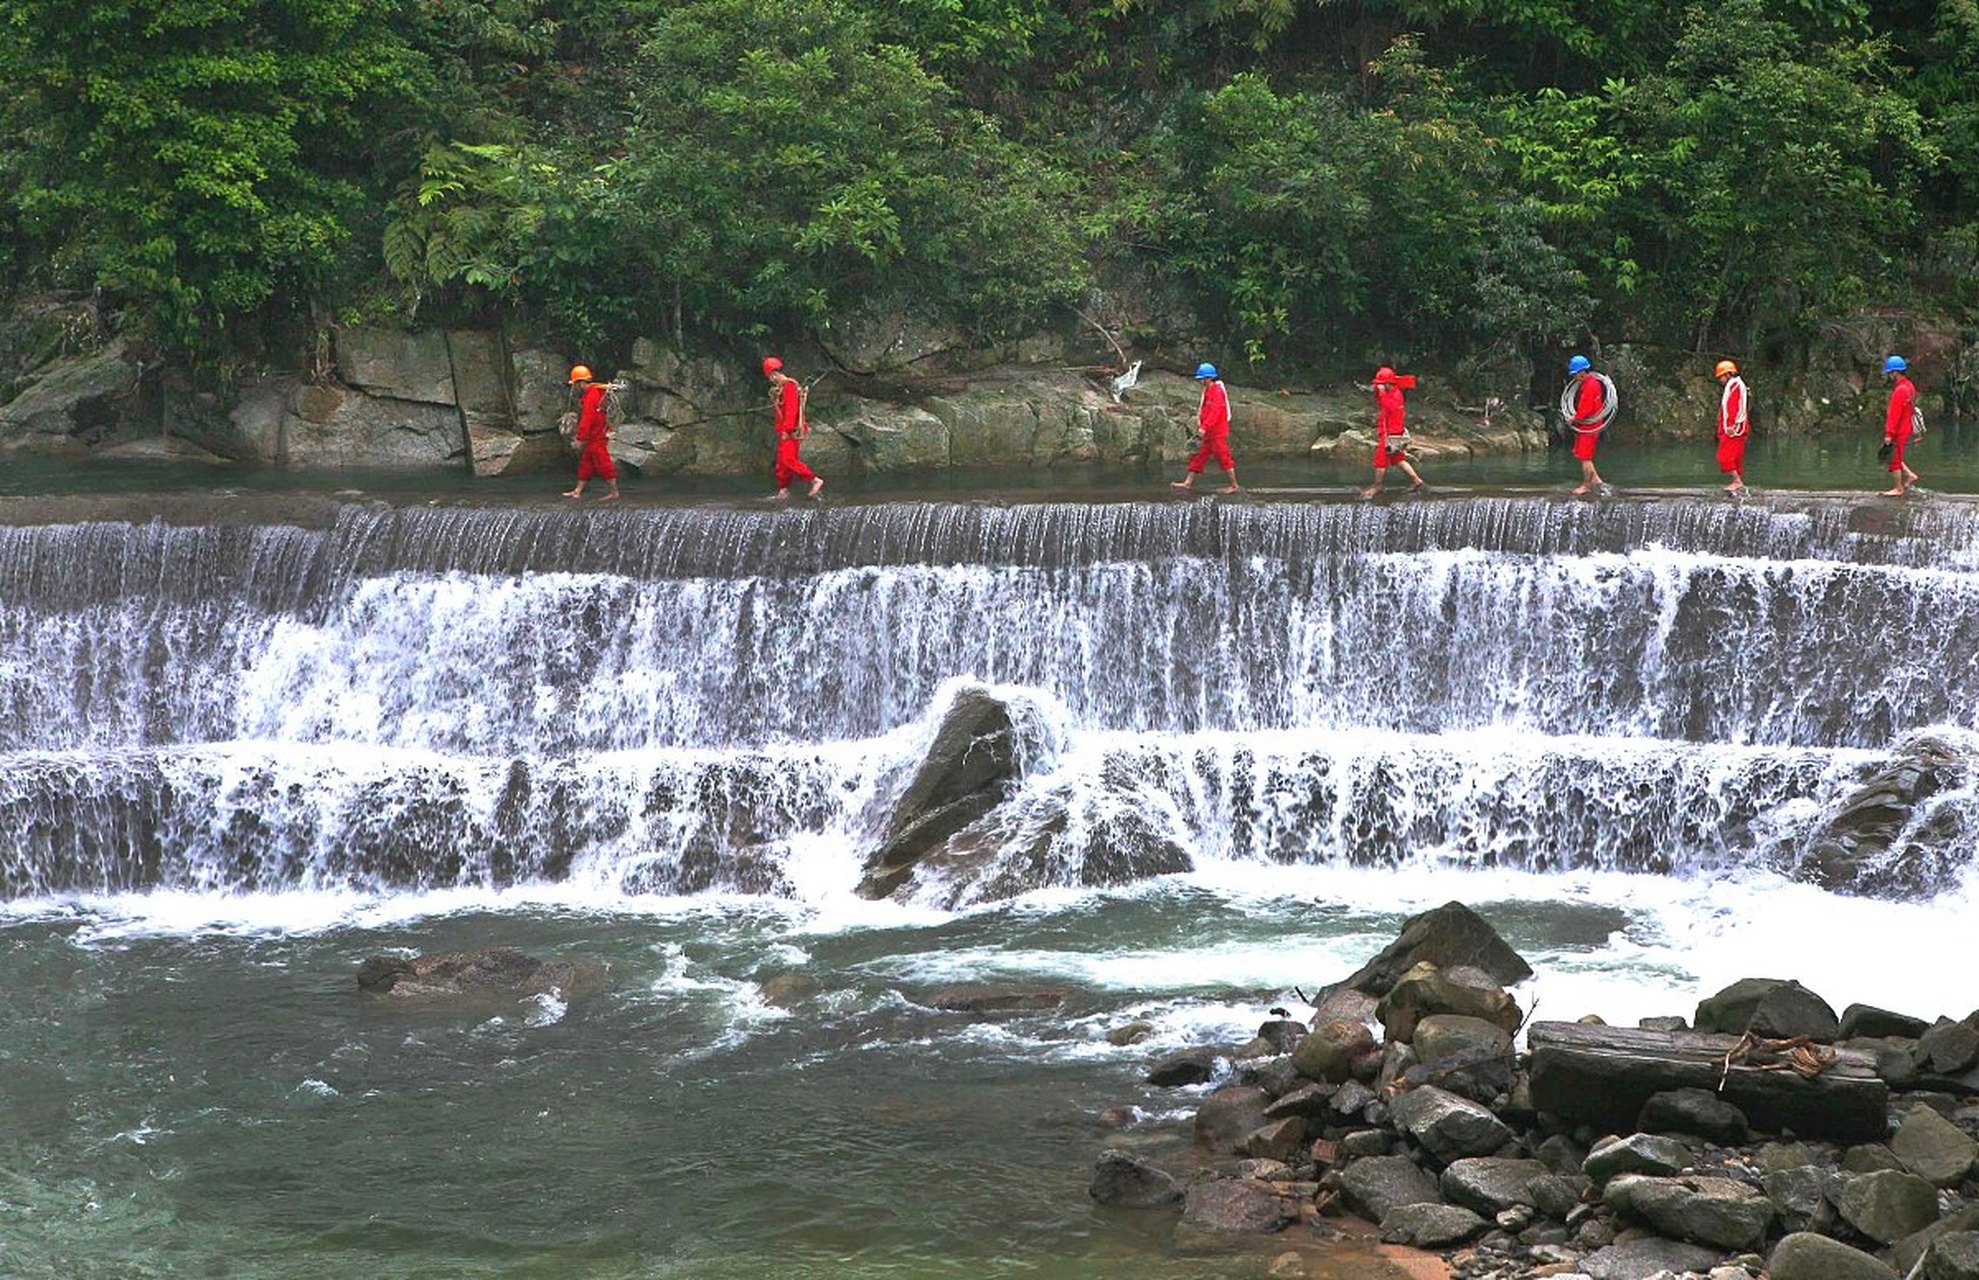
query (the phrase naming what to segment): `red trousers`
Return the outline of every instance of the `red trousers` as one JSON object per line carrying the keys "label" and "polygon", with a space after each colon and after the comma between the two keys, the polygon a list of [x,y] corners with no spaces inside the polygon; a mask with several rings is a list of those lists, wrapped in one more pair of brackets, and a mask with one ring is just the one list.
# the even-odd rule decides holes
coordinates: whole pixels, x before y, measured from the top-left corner
{"label": "red trousers", "polygon": [[1204,471],[1206,463],[1213,457],[1223,471],[1234,471],[1234,459],[1230,450],[1227,435],[1204,435],[1200,447],[1187,464],[1187,471],[1192,474],[1198,474]]}
{"label": "red trousers", "polygon": [[800,439],[795,436],[786,435],[779,438],[775,456],[774,475],[776,486],[779,491],[788,489],[795,480],[816,480],[816,475],[799,457]]}
{"label": "red trousers", "polygon": [[1575,430],[1572,447],[1573,457],[1583,461],[1592,461],[1601,432]]}
{"label": "red trousers", "polygon": [[608,480],[616,480],[616,468],[606,440],[602,435],[591,439],[584,444],[579,458],[577,476],[579,482],[587,481],[594,476]]}
{"label": "red trousers", "polygon": [[1910,436],[1908,432],[1893,438],[1892,442],[1894,446],[1892,454],[1888,463],[1888,470],[1893,473],[1898,472],[1904,469],[1904,454]]}
{"label": "red trousers", "polygon": [[1376,469],[1385,469],[1398,464],[1406,459],[1406,451],[1398,449],[1392,451],[1389,446],[1389,437],[1382,436],[1375,447],[1373,464]]}
{"label": "red trousers", "polygon": [[1717,463],[1722,473],[1729,474],[1742,474],[1747,441],[1749,437],[1742,435],[1735,437],[1720,436],[1717,452]]}

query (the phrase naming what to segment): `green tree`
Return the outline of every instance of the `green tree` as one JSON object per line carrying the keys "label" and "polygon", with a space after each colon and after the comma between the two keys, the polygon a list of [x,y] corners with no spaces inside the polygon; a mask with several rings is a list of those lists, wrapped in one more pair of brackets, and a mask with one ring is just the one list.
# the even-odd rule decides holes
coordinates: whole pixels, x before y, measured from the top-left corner
{"label": "green tree", "polygon": [[88,4],[0,0],[0,60],[17,89],[11,108],[16,161],[5,170],[19,231],[60,283],[99,284],[142,303],[163,341],[201,354],[252,341],[254,326],[242,323],[269,308],[301,304],[338,269],[367,200],[363,183],[366,104],[390,93],[410,73],[410,51],[379,17],[395,6],[358,0],[95,0]]}

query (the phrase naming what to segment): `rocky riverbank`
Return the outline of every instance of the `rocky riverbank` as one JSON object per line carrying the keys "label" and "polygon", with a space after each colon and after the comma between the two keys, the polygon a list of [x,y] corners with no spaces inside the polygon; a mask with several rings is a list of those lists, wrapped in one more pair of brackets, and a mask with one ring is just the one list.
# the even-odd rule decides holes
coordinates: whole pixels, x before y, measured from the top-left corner
{"label": "rocky riverbank", "polygon": [[1313,1274],[1303,1253],[1317,1241],[1362,1241],[1372,1229],[1412,1271],[1475,1280],[1746,1280],[1976,1280],[1979,1271],[1979,1014],[1929,1020],[1857,1004],[1837,1013],[1815,993],[1787,979],[1748,978],[1700,1002],[1693,1014],[1645,1019],[1639,1028],[1606,1028],[1598,1018],[1527,1024],[1510,986],[1531,975],[1527,965],[1473,912],[1455,902],[1410,920],[1394,944],[1361,970],[1323,990],[1307,1022],[1280,1011],[1249,1044],[1182,1051],[1150,1066],[1148,1107],[1169,1107],[1172,1091],[1203,1088],[1186,1152],[1140,1142],[1126,1110],[1110,1118],[1125,1127],[1096,1163],[1091,1196],[1119,1210],[1172,1215],[1179,1247],[1258,1250],[1278,1280]]}
{"label": "rocky riverbank", "polygon": [[[53,301],[36,313],[55,336],[45,343],[0,342],[0,449],[58,456],[187,456],[279,467],[453,470],[488,476],[564,469],[571,463],[557,420],[571,406],[566,370],[582,358],[615,380],[613,456],[639,475],[751,476],[765,469],[769,414],[755,353],[686,351],[652,339],[635,342],[622,362],[492,330],[401,330],[361,325],[326,331],[308,372],[248,372],[216,391],[93,322],[59,324],[65,310]],[[993,466],[1179,462],[1194,448],[1198,388],[1189,376],[1199,352],[1116,353],[1075,330],[991,351],[968,349],[949,336],[886,329],[863,342],[785,349],[792,370],[810,387],[808,459],[827,475],[854,477]],[[1556,372],[1513,359],[1493,368],[1429,369],[1408,408],[1416,451],[1425,458],[1514,453],[1544,447]],[[1288,370],[1229,370],[1234,447],[1241,461],[1358,454],[1372,449],[1372,407],[1365,387]],[[1851,334],[1806,370],[1750,369],[1760,430],[1801,434],[1861,428],[1880,412],[1879,362],[1886,346],[1908,336],[1879,329]],[[1696,354],[1619,345],[1601,354],[1624,392],[1615,440],[1705,439],[1719,392]],[[1928,413],[1940,414],[1960,390],[1953,350],[1916,363]],[[1114,386],[1128,355],[1138,355],[1131,387]]]}

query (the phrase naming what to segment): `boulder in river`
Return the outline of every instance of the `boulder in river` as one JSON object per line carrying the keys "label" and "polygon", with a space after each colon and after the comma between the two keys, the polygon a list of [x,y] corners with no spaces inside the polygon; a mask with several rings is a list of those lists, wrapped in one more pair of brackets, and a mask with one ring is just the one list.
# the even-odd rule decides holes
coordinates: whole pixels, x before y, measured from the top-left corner
{"label": "boulder in river", "polygon": [[1737,981],[1699,1002],[1693,1021],[1697,1031],[1739,1035],[1748,1032],[1766,1038],[1786,1038],[1803,1035],[1824,1043],[1838,1038],[1839,1018],[1825,1000],[1796,981],[1764,978],[1748,978]]}
{"label": "boulder in river", "polygon": [[1425,960],[1443,969],[1470,966],[1483,971],[1500,984],[1512,985],[1532,976],[1531,967],[1502,939],[1493,927],[1465,905],[1454,901],[1407,919],[1395,940],[1355,973],[1337,985],[1375,996],[1387,995],[1404,973]]}
{"label": "boulder in river", "polygon": [[896,802],[884,828],[880,844],[868,855],[858,893],[867,898],[884,898],[907,882],[917,864],[1008,798],[1020,770],[1017,734],[1008,706],[985,689],[973,688],[960,692],[950,704],[925,758]]}
{"label": "boulder in river", "polygon": [[1800,852],[1791,869],[1796,877],[1837,893],[1894,898],[1927,897],[1952,887],[1969,862],[1972,840],[1959,805],[1934,805],[1937,796],[1970,785],[1973,766],[1965,751],[1944,737],[1926,733],[1907,738],[1889,762],[1875,769],[1856,790],[1841,800]]}
{"label": "boulder in river", "polygon": [[543,959],[514,948],[494,948],[409,956],[381,952],[363,962],[356,977],[359,988],[368,993],[404,1000],[435,999],[524,999],[543,995],[564,1002],[594,993],[604,987],[607,971],[603,963],[589,959]]}

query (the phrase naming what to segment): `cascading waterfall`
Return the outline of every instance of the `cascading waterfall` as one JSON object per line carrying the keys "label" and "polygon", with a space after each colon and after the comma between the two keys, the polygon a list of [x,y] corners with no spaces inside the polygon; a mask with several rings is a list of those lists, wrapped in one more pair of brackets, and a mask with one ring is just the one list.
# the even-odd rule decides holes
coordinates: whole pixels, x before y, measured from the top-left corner
{"label": "cascading waterfall", "polygon": [[[769,512],[709,506],[618,512],[341,507],[327,527],[97,523],[0,529],[0,813],[13,835],[0,850],[0,892],[10,897],[151,887],[442,886],[585,879],[613,892],[802,894],[786,866],[793,841],[826,839],[843,846],[846,884],[956,687],[982,681],[1049,730],[1012,796],[975,831],[972,856],[924,873],[908,891],[950,904],[1054,884],[1111,884],[1211,861],[1595,868],[1674,873],[1797,864],[1831,812],[1923,728],[1962,745],[1979,724],[1979,511],[1951,502],[1908,508],[1808,497],[1749,504],[1478,498],[1399,504],[888,504]],[[1930,798],[1942,826],[1979,811],[1963,783]],[[1938,880],[1894,880],[1894,892],[1940,888]]]}

